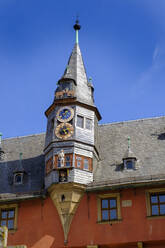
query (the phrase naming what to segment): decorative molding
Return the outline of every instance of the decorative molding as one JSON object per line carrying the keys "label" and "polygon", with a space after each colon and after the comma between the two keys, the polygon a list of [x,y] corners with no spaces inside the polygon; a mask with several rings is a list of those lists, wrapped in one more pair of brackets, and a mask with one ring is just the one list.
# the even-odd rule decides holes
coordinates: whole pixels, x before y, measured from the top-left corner
{"label": "decorative molding", "polygon": [[68,242],[67,241],[68,235],[70,228],[71,223],[74,216],[78,207],[82,197],[83,197],[86,187],[83,185],[75,183],[64,183],[62,184],[55,184],[51,186],[48,190],[50,194],[52,200],[57,209],[61,222],[63,228],[64,234],[64,243]]}
{"label": "decorative molding", "polygon": [[88,109],[90,109],[94,111],[98,119],[99,120],[103,119],[102,118],[98,110],[95,106],[86,104],[78,101],[77,102],[76,97],[73,97],[71,100],[70,98],[60,99],[58,101],[58,99],[53,102],[49,108],[45,111],[45,115],[48,117],[49,114],[54,110],[56,106],[70,105],[74,104],[80,106],[82,106]]}

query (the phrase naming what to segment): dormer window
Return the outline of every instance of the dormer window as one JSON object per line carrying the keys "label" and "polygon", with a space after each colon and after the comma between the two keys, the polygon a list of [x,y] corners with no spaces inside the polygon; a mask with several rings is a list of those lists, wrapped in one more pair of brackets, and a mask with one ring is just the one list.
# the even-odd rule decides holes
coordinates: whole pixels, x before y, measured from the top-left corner
{"label": "dormer window", "polygon": [[17,184],[22,184],[23,182],[23,173],[22,172],[20,173],[15,173],[14,176],[14,184],[19,185]]}
{"label": "dormer window", "polygon": [[133,158],[127,158],[129,159],[124,159],[124,169],[131,170],[129,169],[134,169],[135,167],[135,159]]}

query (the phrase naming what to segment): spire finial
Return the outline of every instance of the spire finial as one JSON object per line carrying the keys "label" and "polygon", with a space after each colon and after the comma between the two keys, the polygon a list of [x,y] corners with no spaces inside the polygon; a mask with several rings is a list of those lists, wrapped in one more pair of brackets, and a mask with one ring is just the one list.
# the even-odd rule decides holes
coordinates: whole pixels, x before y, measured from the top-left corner
{"label": "spire finial", "polygon": [[88,79],[91,84],[92,82],[92,78],[91,75]]}
{"label": "spire finial", "polygon": [[78,44],[78,31],[80,30],[81,26],[79,24],[78,16],[77,16],[75,25],[73,26],[76,32],[76,44]]}

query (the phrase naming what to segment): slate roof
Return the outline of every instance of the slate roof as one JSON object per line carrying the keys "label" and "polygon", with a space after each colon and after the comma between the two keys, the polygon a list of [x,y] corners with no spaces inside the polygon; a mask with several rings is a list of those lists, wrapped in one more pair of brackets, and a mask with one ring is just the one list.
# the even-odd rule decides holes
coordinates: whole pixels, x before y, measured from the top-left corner
{"label": "slate roof", "polygon": [[[9,193],[13,194],[14,193],[33,194],[41,194],[44,189],[44,159],[43,150],[45,139],[45,134],[37,134],[39,135],[34,135],[5,139],[2,142],[2,147],[5,153],[5,157],[0,163],[0,193]],[[18,168],[20,163],[19,156],[20,152],[23,152],[21,166],[24,170],[24,183],[19,185],[13,185],[13,174]]]}
{"label": "slate roof", "polygon": [[[99,126],[100,154],[101,159],[97,167],[94,172],[94,183],[92,183],[90,187],[105,185],[115,185],[123,184],[139,182],[146,182],[156,180],[165,180],[165,116],[161,117],[131,121],[101,125]],[[127,141],[129,135],[131,139],[131,148],[132,152],[136,155],[137,162],[134,170],[123,169],[123,159],[125,155],[125,151],[127,150],[128,143]]]}
{"label": "slate roof", "polygon": [[[135,183],[143,183],[153,181],[158,181],[165,180],[165,116],[156,118],[146,119],[99,125],[99,137],[100,161],[94,169],[94,182],[88,185],[89,190],[100,188],[100,187],[117,185]],[[18,193],[41,194],[44,189],[44,157],[43,153],[45,137],[44,133],[41,134],[7,139],[2,141],[2,147],[5,152],[6,157],[4,161],[0,162],[0,193]],[[137,160],[135,168],[136,169],[130,170],[123,169],[123,158],[128,146],[127,140],[129,135],[131,139],[131,149],[136,155]],[[19,152],[23,153],[22,165],[26,173],[25,181],[23,185],[13,185],[12,177],[14,169],[16,168],[19,162]]]}

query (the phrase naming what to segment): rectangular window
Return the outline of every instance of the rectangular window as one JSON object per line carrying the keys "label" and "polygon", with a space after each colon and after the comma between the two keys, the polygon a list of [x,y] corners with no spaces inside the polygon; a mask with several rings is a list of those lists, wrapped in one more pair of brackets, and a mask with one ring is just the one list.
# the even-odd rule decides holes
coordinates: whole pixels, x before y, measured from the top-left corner
{"label": "rectangular window", "polygon": [[158,216],[165,215],[165,193],[153,193],[155,194],[150,194],[151,210],[151,215],[154,216]]}
{"label": "rectangular window", "polygon": [[86,118],[86,123],[85,128],[89,130],[92,130],[92,120],[88,118]]}
{"label": "rectangular window", "polygon": [[113,193],[109,194],[103,194],[98,196],[98,223],[112,222],[114,222],[112,223],[121,221],[120,200],[120,194],[118,193]]}
{"label": "rectangular window", "polygon": [[76,162],[77,168],[82,168],[82,158],[78,156],[76,156]]}
{"label": "rectangular window", "polygon": [[72,166],[72,160],[71,155],[65,155],[65,166],[68,167]]}
{"label": "rectangular window", "polygon": [[83,128],[84,128],[84,117],[83,117],[79,115],[77,115],[77,126]]}
{"label": "rectangular window", "polygon": [[80,155],[75,155],[75,167],[80,169],[85,170],[92,171],[92,158],[87,157]]}
{"label": "rectangular window", "polygon": [[132,160],[127,160],[126,163],[126,169],[129,169],[127,170],[132,169],[134,168],[134,161]]}
{"label": "rectangular window", "polygon": [[0,226],[7,226],[8,230],[12,230],[16,229],[17,213],[17,205],[15,204],[11,204],[9,205],[5,205],[0,207]]}
{"label": "rectangular window", "polygon": [[60,158],[57,158],[57,167],[60,168],[61,166],[61,162]]}
{"label": "rectangular window", "polygon": [[147,213],[147,217],[152,218],[164,218],[165,216],[165,190],[164,188],[160,188],[158,189],[150,189],[146,191],[146,201]]}
{"label": "rectangular window", "polygon": [[85,170],[89,170],[89,160],[84,158],[84,168]]}
{"label": "rectangular window", "polygon": [[117,199],[115,198],[109,198],[105,199],[102,199],[101,202],[101,216],[102,216],[101,220],[103,221],[112,220],[116,220],[117,218]]}

